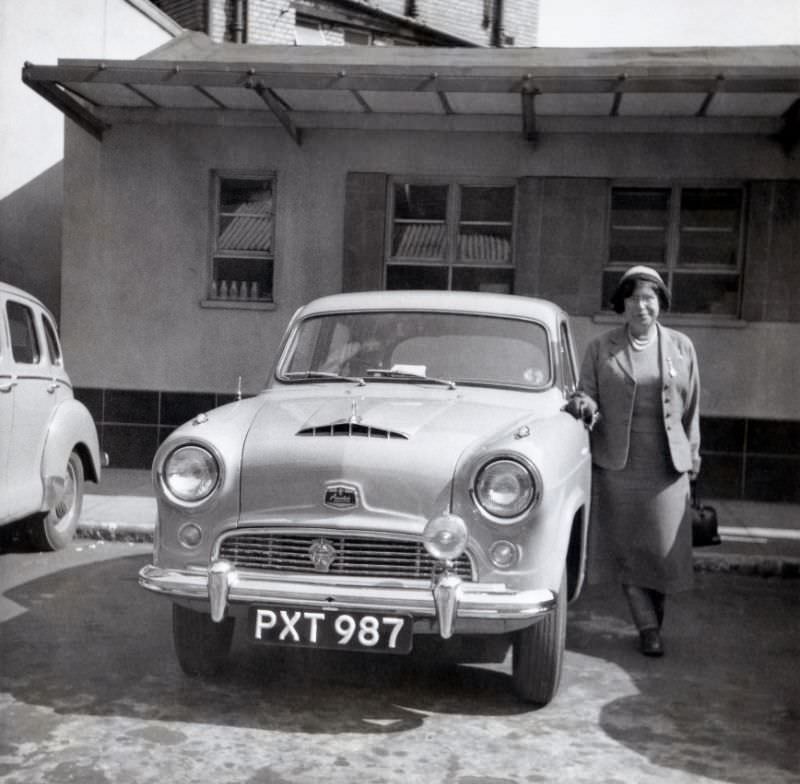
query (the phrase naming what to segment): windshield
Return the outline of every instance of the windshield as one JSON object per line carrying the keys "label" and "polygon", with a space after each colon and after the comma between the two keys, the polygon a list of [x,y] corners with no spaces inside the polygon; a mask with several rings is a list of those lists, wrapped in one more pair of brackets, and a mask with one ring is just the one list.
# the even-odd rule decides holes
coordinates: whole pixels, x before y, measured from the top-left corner
{"label": "windshield", "polygon": [[319,381],[332,380],[339,376],[350,379],[379,380],[409,380],[427,378],[465,383],[543,388],[551,383],[551,366],[547,331],[541,324],[520,319],[470,314],[428,312],[367,312],[326,314],[305,319],[296,328],[277,375],[283,381]]}

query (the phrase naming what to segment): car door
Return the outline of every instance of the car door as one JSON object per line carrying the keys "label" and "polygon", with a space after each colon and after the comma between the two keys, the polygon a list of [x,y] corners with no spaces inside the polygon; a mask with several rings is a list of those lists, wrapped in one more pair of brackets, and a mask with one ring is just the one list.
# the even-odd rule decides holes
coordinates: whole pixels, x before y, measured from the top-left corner
{"label": "car door", "polygon": [[9,517],[15,519],[36,511],[40,508],[43,496],[43,485],[41,475],[41,458],[50,420],[57,401],[58,383],[54,382],[40,319],[39,309],[33,302],[7,295],[5,305],[5,314],[10,342],[10,369],[14,377],[12,422],[8,446],[6,479]]}
{"label": "car door", "polygon": [[1,291],[0,294],[0,523],[10,518],[8,475],[8,457],[13,418],[15,378],[11,362],[10,341],[7,328],[5,312],[5,302]]}

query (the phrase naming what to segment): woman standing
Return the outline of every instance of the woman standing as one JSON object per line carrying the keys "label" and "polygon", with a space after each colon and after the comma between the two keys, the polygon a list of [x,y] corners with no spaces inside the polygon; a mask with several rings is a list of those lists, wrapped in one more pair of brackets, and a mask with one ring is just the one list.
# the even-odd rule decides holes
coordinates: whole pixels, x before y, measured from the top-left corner
{"label": "woman standing", "polygon": [[623,314],[625,324],[591,341],[581,369],[580,392],[569,408],[570,412],[596,424],[591,434],[595,512],[592,534],[594,581],[614,576],[621,583],[640,634],[641,653],[651,656],[663,656],[661,634],[665,595],[691,588],[693,579],[689,480],[699,472],[699,379],[695,349],[687,336],[659,324],[659,313],[669,308],[670,294],[658,272],[648,267],[634,266],[624,273],[611,300],[616,312]]}

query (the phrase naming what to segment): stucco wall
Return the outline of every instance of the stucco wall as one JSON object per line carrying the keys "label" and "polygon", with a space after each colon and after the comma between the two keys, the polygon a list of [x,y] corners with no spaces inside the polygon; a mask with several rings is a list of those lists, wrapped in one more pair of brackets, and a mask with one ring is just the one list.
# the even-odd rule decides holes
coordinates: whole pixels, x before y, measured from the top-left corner
{"label": "stucco wall", "polygon": [[[299,148],[281,128],[147,126],[115,125],[101,144],[73,127],[68,128],[65,186],[70,198],[66,206],[64,245],[63,336],[74,382],[85,387],[231,392],[241,374],[246,393],[258,390],[274,357],[283,328],[296,308],[309,298],[341,290],[345,176],[348,171],[492,177],[555,176],[685,178],[800,179],[800,161],[789,161],[771,141],[740,136],[697,137],[562,135],[544,136],[535,148],[516,134],[375,133],[307,131]],[[202,308],[208,259],[210,169],[274,170],[278,174],[277,196],[275,308],[252,311]],[[796,419],[796,346],[800,340],[800,323],[755,323],[724,327],[697,326],[694,321],[683,328],[695,339],[704,369],[703,411],[708,415]],[[578,343],[608,325],[577,319]]]}
{"label": "stucco wall", "polygon": [[55,312],[58,308],[61,218],[63,138],[64,116],[21,82],[21,70],[25,61],[41,64],[55,64],[59,58],[134,58],[168,41],[177,30],[177,26],[153,8],[149,17],[138,8],[144,3],[123,0],[2,0],[0,8],[0,277],[27,288],[44,299]]}

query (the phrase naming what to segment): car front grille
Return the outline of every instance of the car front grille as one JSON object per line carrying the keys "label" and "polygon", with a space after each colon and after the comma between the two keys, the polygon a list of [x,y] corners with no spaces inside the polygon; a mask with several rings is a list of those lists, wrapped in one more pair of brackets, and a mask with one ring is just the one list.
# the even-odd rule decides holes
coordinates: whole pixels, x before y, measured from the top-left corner
{"label": "car front grille", "polygon": [[[219,558],[231,562],[236,568],[283,573],[305,573],[368,578],[429,579],[433,571],[435,562],[420,542],[409,540],[383,539],[349,534],[339,535],[302,534],[252,530],[228,534],[219,545]],[[455,571],[463,580],[473,581],[472,566],[467,554],[463,554],[454,564]],[[327,568],[316,567],[311,555],[323,551],[331,560]]]}
{"label": "car front grille", "polygon": [[408,440],[408,436],[400,432],[370,426],[353,422],[339,422],[328,425],[308,427],[298,431],[297,436],[316,437],[360,437],[384,439],[397,439]]}

